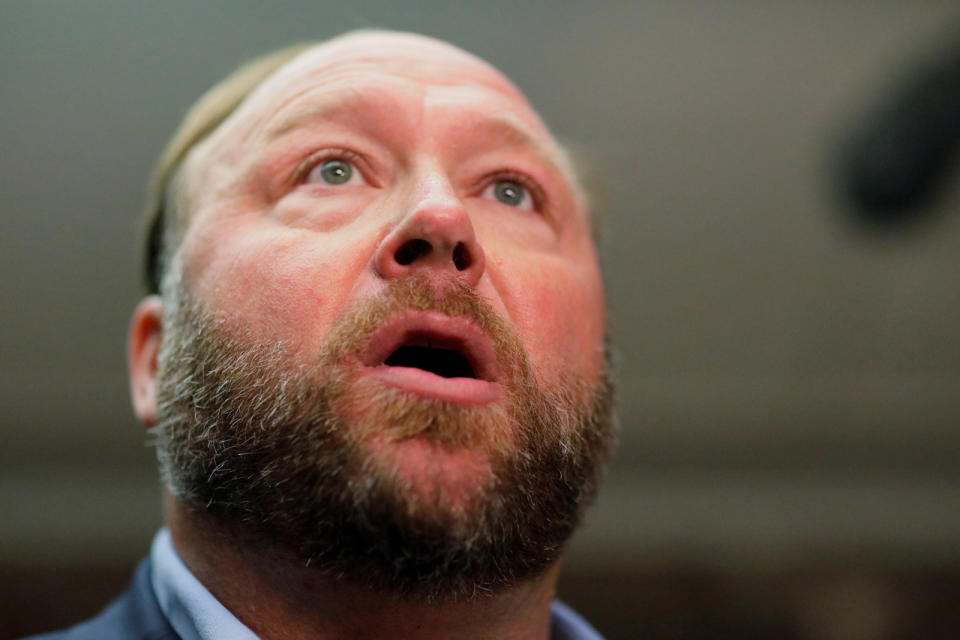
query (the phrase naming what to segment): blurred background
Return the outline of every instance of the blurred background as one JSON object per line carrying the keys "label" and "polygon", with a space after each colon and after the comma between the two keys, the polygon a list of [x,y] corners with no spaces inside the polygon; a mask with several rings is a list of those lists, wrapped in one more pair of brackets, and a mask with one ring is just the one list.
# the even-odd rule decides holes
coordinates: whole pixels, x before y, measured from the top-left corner
{"label": "blurred background", "polygon": [[577,147],[596,186],[601,246],[620,370],[621,445],[598,503],[571,547],[560,592],[610,639],[715,638],[877,640],[960,637],[960,166],[957,159],[960,11],[955,0],[847,2],[450,2],[166,2],[0,2],[0,577],[0,640],[66,625],[92,614],[123,588],[161,520],[154,456],[128,406],[124,358],[127,317],[140,295],[140,216],[148,170],[188,105],[241,61],[268,50],[369,25],[412,30],[450,40],[492,62],[520,85],[558,136]]}

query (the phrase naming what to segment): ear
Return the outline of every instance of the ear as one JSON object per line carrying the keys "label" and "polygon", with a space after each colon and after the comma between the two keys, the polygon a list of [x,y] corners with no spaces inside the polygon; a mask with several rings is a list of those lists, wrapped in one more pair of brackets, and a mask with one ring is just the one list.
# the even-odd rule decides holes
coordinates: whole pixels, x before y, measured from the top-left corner
{"label": "ear", "polygon": [[128,339],[128,369],[131,395],[134,412],[141,422],[148,427],[156,423],[156,386],[157,364],[162,335],[162,301],[159,296],[153,295],[143,299],[135,309],[130,323]]}

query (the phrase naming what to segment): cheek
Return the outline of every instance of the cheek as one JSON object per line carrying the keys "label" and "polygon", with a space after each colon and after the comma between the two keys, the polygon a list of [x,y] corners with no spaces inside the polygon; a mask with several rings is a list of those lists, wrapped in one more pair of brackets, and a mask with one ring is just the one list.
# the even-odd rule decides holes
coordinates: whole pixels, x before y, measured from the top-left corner
{"label": "cheek", "polygon": [[548,380],[555,380],[570,372],[578,373],[591,380],[596,377],[602,364],[605,317],[603,294],[598,274],[590,270],[570,270],[561,265],[547,265],[542,270],[530,270],[522,277],[513,279],[513,301],[511,315],[519,330],[539,375]]}
{"label": "cheek", "polygon": [[185,248],[186,277],[194,293],[233,330],[252,332],[254,337],[269,340],[285,340],[297,351],[314,344],[327,332],[369,264],[368,252],[346,233],[320,235],[278,227],[265,231],[261,228],[248,230],[239,225],[226,236],[219,233],[216,244],[201,237]]}

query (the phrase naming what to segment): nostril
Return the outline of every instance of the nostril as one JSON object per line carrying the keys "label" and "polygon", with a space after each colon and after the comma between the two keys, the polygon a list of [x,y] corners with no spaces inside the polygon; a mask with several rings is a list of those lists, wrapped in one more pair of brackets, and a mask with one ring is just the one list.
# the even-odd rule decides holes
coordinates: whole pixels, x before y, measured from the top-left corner
{"label": "nostril", "polygon": [[430,253],[432,249],[431,245],[428,241],[421,239],[412,239],[402,244],[395,252],[394,258],[399,265],[409,265],[419,258]]}
{"label": "nostril", "polygon": [[459,271],[463,271],[470,267],[472,263],[472,258],[469,250],[463,242],[458,242],[454,249],[452,257],[455,267]]}

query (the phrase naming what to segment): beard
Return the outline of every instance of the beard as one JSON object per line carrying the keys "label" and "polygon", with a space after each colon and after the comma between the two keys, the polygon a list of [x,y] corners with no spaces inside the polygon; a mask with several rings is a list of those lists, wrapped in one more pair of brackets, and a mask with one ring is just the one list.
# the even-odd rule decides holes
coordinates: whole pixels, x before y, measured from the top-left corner
{"label": "beard", "polygon": [[[374,589],[426,600],[462,600],[500,591],[546,571],[555,562],[594,495],[603,464],[612,448],[611,383],[605,369],[593,385],[566,371],[551,386],[538,382],[519,337],[475,291],[457,278],[439,284],[416,276],[392,281],[383,293],[341,314],[316,353],[305,353],[288,342],[263,340],[206,310],[183,283],[172,277],[165,287],[164,337],[158,361],[158,419],[153,431],[163,480],[185,509],[228,535],[227,542],[260,552],[275,551],[300,563]],[[482,406],[465,406],[397,390],[360,375],[356,360],[382,323],[408,310],[431,311],[469,319],[493,341],[506,399]],[[397,451],[410,442],[429,447],[440,458],[462,454],[484,462],[453,480],[449,465],[430,466],[411,477]]]}

